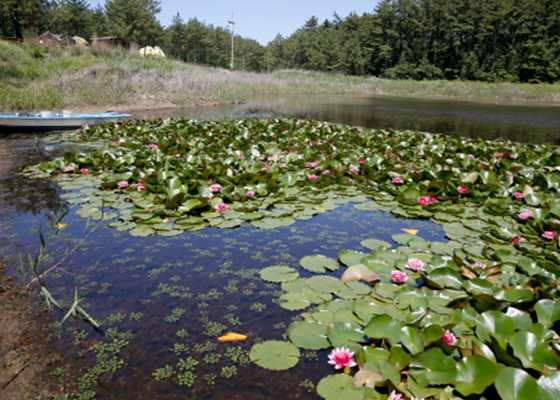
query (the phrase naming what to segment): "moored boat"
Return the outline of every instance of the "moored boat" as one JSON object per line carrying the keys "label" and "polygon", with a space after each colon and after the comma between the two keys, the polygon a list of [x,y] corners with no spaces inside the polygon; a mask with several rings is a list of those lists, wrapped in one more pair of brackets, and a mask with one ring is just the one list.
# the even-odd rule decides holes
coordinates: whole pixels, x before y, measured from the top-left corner
{"label": "moored boat", "polygon": [[7,132],[38,132],[62,130],[76,129],[84,125],[94,125],[107,122],[118,122],[131,117],[133,115],[114,112],[88,113],[74,113],[66,110],[61,113],[55,113],[48,111],[42,111],[38,113],[0,113],[0,130]]}

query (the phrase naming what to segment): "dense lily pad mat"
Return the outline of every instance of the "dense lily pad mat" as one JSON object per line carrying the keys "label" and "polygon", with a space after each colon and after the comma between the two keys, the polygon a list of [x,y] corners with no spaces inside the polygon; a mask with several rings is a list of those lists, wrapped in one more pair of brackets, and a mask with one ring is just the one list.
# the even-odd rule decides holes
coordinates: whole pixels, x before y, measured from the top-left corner
{"label": "dense lily pad mat", "polygon": [[[289,225],[296,219],[306,219],[351,200],[362,210],[378,209],[401,217],[428,218],[443,224],[449,243],[431,242],[409,233],[392,236],[398,247],[376,240],[364,240],[365,252],[341,251],[338,260],[351,271],[343,281],[326,273],[337,268],[333,261],[311,254],[301,261],[303,269],[324,274],[304,279],[294,270],[279,267],[263,271],[262,277],[281,284],[286,293],[280,297],[280,306],[290,310],[304,310],[305,325],[298,321],[288,329],[288,337],[296,346],[313,350],[343,346],[357,353],[356,386],[347,386],[348,378],[328,378],[318,392],[326,398],[351,391],[352,398],[385,398],[393,390],[411,398],[431,396],[518,399],[555,399],[560,383],[556,369],[559,360],[557,327],[560,311],[557,300],[559,199],[560,177],[560,154],[557,147],[483,141],[413,132],[377,131],[296,119],[207,122],[187,121],[139,121],[117,126],[96,127],[76,134],[76,140],[105,140],[106,146],[90,153],[73,153],[53,162],[27,169],[33,176],[62,175],[65,189],[82,191],[68,196],[71,203],[82,204],[82,215],[95,217],[103,203],[115,209],[113,227],[138,236],[179,234],[184,230],[201,229],[208,225],[230,229],[246,222],[267,230]],[[275,369],[273,352],[268,352],[265,367]]]}

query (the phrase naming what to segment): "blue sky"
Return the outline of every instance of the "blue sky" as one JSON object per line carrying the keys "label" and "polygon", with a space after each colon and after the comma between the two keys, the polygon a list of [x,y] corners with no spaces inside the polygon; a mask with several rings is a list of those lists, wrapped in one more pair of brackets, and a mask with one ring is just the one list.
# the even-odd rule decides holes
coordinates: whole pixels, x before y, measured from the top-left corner
{"label": "blue sky", "polygon": [[[162,25],[166,27],[170,25],[173,18],[178,12],[185,23],[191,18],[196,18],[200,21],[215,27],[229,27],[228,21],[233,17],[235,24],[235,34],[240,36],[257,40],[261,44],[265,45],[280,34],[284,37],[288,37],[299,28],[312,16],[316,16],[321,24],[326,19],[332,21],[334,11],[343,19],[353,12],[359,15],[366,13],[372,13],[379,0],[161,0],[160,5],[162,11],[156,16]],[[89,0],[92,9],[99,4],[104,5],[106,0]]]}

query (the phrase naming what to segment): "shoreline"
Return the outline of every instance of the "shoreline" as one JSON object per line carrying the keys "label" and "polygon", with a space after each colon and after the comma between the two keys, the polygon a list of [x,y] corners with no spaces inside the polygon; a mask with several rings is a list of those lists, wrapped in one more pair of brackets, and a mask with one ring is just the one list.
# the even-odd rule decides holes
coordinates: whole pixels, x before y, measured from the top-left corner
{"label": "shoreline", "polygon": [[[128,102],[119,104],[97,105],[82,105],[68,106],[72,111],[81,113],[113,111],[117,112],[126,113],[159,110],[174,110],[186,108],[195,109],[208,109],[235,104],[244,103],[245,101],[221,101],[192,102],[181,104],[175,103],[168,100],[157,100],[141,100]],[[355,93],[341,93],[341,95],[372,96],[403,97],[407,97],[419,99],[444,100],[482,102],[491,102],[495,104],[521,103],[556,106],[560,104],[560,98],[549,100],[516,98],[510,99],[506,98],[470,97],[449,96],[436,94],[432,95],[409,94],[382,92],[357,92]],[[258,94],[298,95],[296,94],[322,94],[319,92],[295,92],[288,91],[284,92],[263,92]],[[337,94],[332,92],[323,92],[330,94]]]}

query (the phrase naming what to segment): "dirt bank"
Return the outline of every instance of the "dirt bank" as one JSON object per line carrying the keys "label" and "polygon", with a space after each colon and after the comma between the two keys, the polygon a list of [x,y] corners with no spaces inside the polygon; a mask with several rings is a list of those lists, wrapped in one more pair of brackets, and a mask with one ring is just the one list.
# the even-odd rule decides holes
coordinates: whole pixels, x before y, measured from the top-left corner
{"label": "dirt bank", "polygon": [[55,398],[56,392],[60,393],[58,381],[50,372],[60,363],[61,359],[51,344],[55,339],[54,331],[49,328],[50,320],[40,308],[41,303],[36,299],[23,294],[19,285],[10,277],[4,275],[2,262],[0,259],[0,324],[1,328],[0,341],[0,399],[5,400],[21,400],[39,396],[43,399]]}

